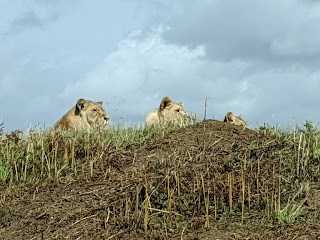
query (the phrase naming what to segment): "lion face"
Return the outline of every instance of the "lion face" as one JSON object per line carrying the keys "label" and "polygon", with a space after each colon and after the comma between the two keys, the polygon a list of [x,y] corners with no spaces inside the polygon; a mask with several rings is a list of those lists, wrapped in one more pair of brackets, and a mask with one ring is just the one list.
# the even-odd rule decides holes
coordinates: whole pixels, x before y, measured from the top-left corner
{"label": "lion face", "polygon": [[93,127],[94,126],[103,126],[109,124],[109,117],[107,113],[102,106],[103,102],[102,101],[96,102],[90,100],[86,100],[81,98],[77,101],[76,106],[69,111],[60,119],[58,121],[54,126],[55,130],[57,128],[65,129],[66,130],[72,128],[80,129]]}
{"label": "lion face", "polygon": [[103,103],[102,101],[96,102],[88,100],[80,99],[79,99],[76,105],[76,109],[78,110],[79,116],[91,126],[99,126],[108,124],[109,120],[109,118],[107,114],[102,105]]}
{"label": "lion face", "polygon": [[235,125],[248,127],[248,125],[244,120],[241,115],[239,116],[235,116],[232,112],[228,112],[225,117],[224,120],[224,122],[227,122],[231,123]]}
{"label": "lion face", "polygon": [[184,108],[184,104],[180,102],[181,103],[176,103],[172,101],[169,97],[164,97],[161,102],[159,108],[154,111],[154,112],[149,113],[146,119],[146,121],[148,125],[157,124],[161,124],[168,123],[182,125],[180,126],[187,125],[189,122],[189,117]]}

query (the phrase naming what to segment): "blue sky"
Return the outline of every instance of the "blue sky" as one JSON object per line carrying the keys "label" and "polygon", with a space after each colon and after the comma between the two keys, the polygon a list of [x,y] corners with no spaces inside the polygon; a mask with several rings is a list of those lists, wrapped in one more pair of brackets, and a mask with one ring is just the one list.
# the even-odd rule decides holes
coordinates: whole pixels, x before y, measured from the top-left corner
{"label": "blue sky", "polygon": [[205,97],[208,97],[207,118],[221,119],[228,110],[243,116],[253,128],[265,123],[285,126],[310,120],[318,124],[320,117],[318,106],[320,99],[320,33],[318,29],[320,18],[320,4],[311,0],[271,0],[265,1],[245,0],[241,1],[229,0],[89,0],[0,0],[0,115],[6,130],[23,129],[38,125],[50,127],[81,98],[102,101],[114,124],[121,122],[134,124],[143,121],[147,113],[157,107],[164,96],[169,96],[177,102],[184,102],[187,112],[203,117]]}

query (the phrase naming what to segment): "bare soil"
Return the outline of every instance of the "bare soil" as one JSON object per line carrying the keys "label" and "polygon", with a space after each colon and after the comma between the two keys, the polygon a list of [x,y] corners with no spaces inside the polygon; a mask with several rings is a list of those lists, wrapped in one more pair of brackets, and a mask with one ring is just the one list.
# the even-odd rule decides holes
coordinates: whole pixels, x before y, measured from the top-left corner
{"label": "bare soil", "polygon": [[[293,158],[295,145],[255,131],[214,120],[207,120],[201,123],[179,129],[161,138],[157,138],[139,146],[130,146],[126,149],[107,148],[94,166],[94,175],[74,176],[48,180],[35,184],[24,184],[8,186],[0,186],[1,195],[0,204],[0,239],[195,239],[215,240],[234,239],[320,239],[320,222],[307,223],[303,221],[293,224],[279,224],[274,218],[266,218],[270,200],[276,193],[275,181],[280,159]],[[234,214],[224,214],[230,206],[230,185],[227,180],[232,178],[232,205],[235,210]],[[241,185],[244,180],[251,188],[250,193],[246,191],[246,200],[242,199]],[[211,205],[216,205],[215,211],[212,207],[206,215],[206,195]],[[241,219],[241,208],[245,206],[245,218]],[[207,220],[210,226],[204,227]]]}

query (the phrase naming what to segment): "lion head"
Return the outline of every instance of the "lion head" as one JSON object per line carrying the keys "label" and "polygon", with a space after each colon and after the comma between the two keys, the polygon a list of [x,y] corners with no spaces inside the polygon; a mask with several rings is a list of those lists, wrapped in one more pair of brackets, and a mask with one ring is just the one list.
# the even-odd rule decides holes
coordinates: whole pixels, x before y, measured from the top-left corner
{"label": "lion head", "polygon": [[147,125],[161,124],[168,123],[177,124],[182,126],[188,124],[189,120],[189,115],[185,112],[184,108],[184,104],[182,102],[178,103],[173,102],[169,97],[164,97],[161,102],[159,108],[155,109],[154,111],[149,113],[146,118],[146,121]]}
{"label": "lion head", "polygon": [[61,118],[57,122],[54,126],[54,129],[60,128],[65,130],[74,128],[75,129],[85,129],[89,128],[93,126],[101,126],[109,124],[109,117],[107,113],[102,106],[103,102],[102,101],[96,102],[90,100],[86,100],[81,98],[77,102],[75,106],[70,110]]}
{"label": "lion head", "polygon": [[235,116],[232,112],[228,112],[225,117],[224,120],[224,122],[228,122],[233,124],[236,125],[241,126],[248,127],[248,125],[244,120],[241,115],[237,116]]}

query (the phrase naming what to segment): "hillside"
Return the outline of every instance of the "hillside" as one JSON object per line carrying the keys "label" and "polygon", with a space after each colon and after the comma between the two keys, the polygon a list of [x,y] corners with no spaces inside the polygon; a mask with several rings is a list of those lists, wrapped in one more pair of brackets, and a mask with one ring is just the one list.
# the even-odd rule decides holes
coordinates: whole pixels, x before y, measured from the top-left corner
{"label": "hillside", "polygon": [[[90,152],[86,147],[85,140],[77,139],[74,145],[59,135],[48,140],[48,148],[57,160],[51,162],[48,168],[54,169],[56,162],[64,166],[59,173],[50,177],[41,177],[36,181],[7,181],[1,185],[0,232],[1,239],[269,239],[315,239],[320,236],[319,213],[319,161],[317,156],[312,155],[311,140],[307,135],[278,134],[271,131],[264,132],[256,131],[213,120],[207,120],[191,126],[173,130],[134,144],[123,144],[120,148],[109,141],[101,147],[92,140]],[[35,173],[45,172],[40,168],[22,165],[21,169]],[[75,165],[79,166],[75,172]]]}

